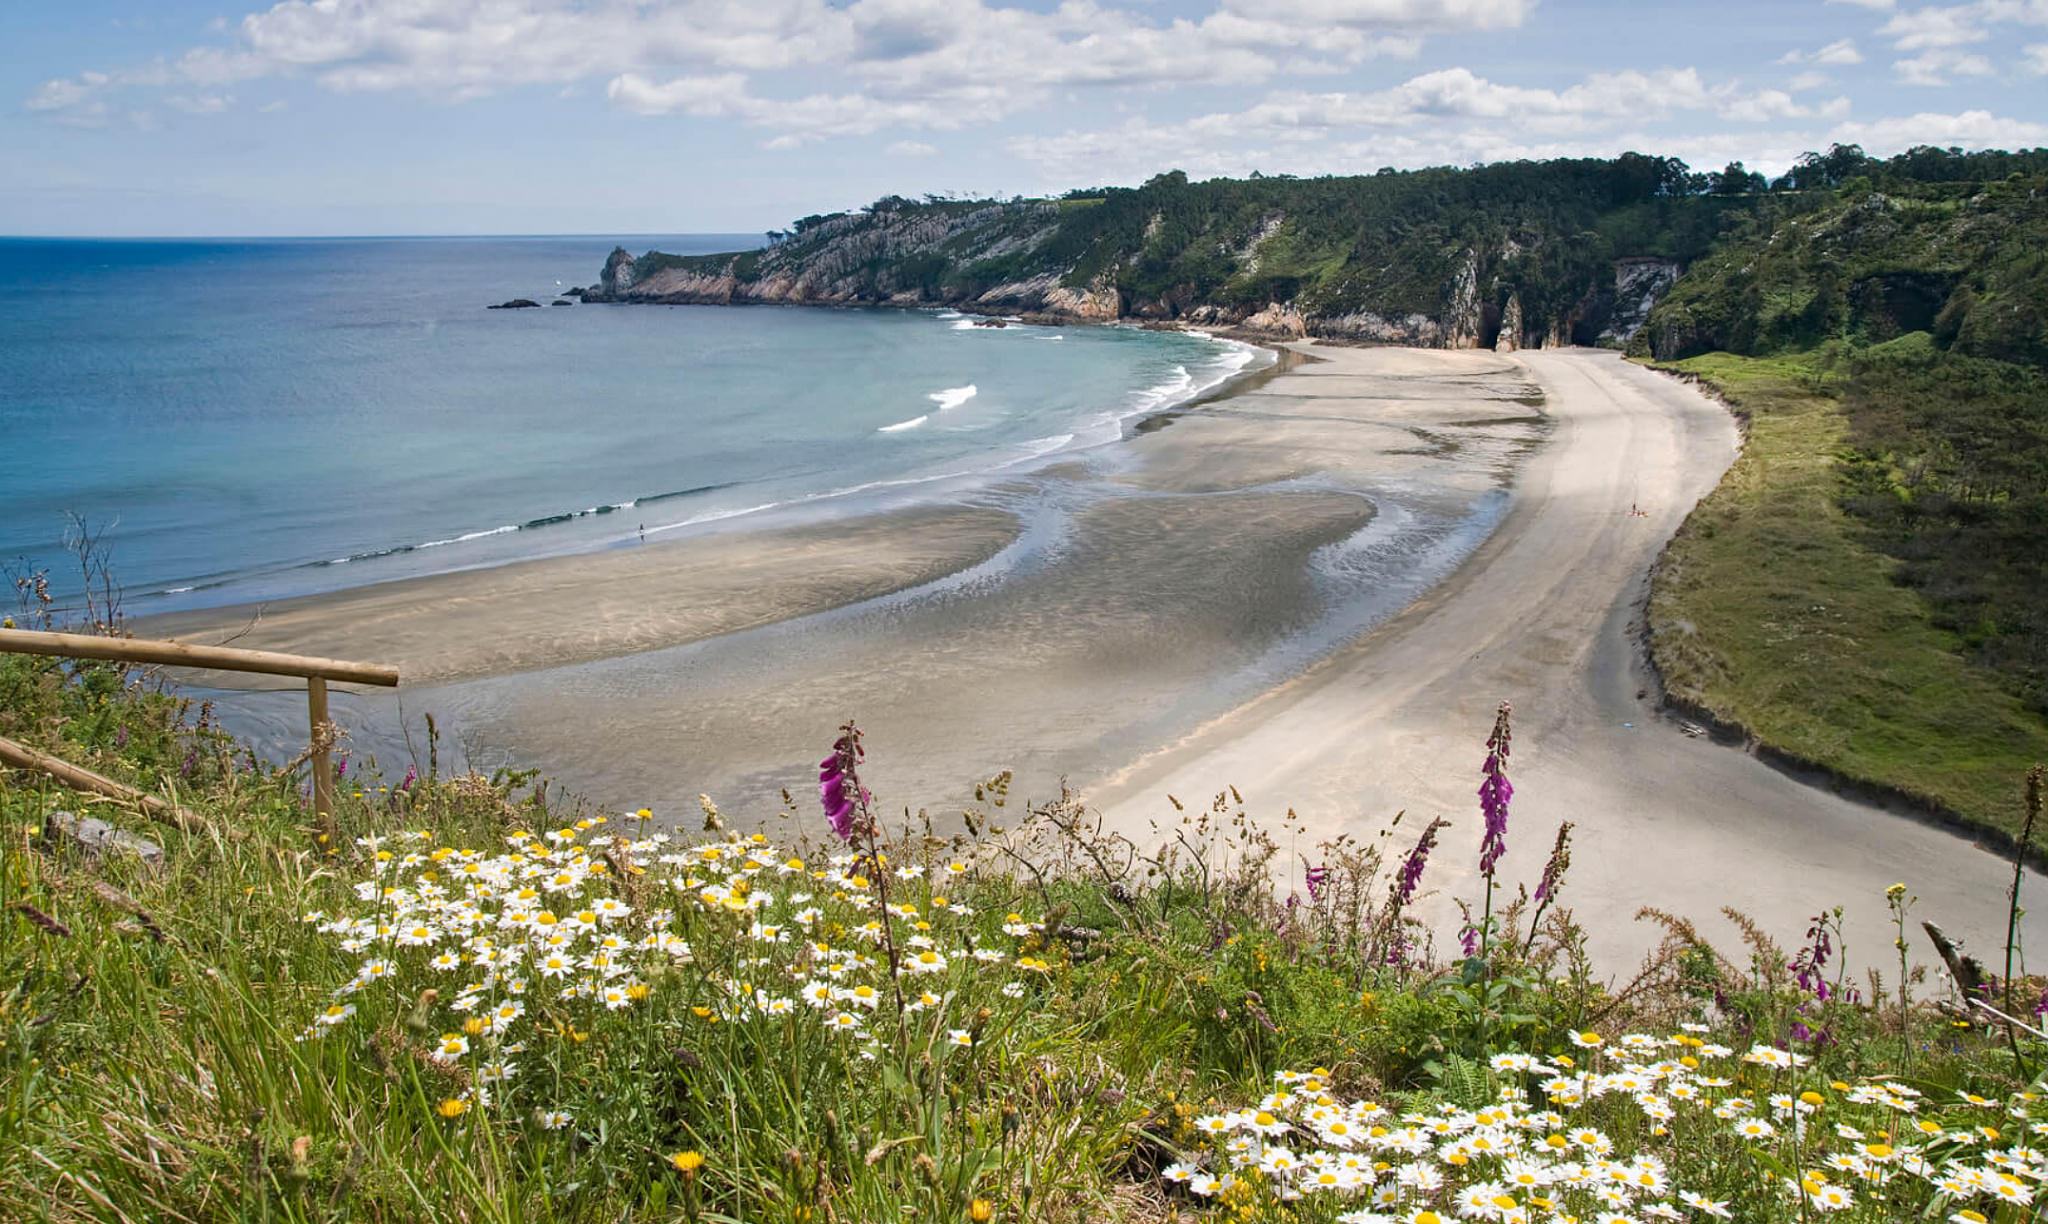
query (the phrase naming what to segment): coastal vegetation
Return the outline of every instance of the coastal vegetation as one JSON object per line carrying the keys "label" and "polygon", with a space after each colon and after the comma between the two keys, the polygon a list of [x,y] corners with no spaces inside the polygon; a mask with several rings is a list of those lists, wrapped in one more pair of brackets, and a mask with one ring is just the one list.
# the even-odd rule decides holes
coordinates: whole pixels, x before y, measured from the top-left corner
{"label": "coastal vegetation", "polygon": [[[1510,713],[1504,705],[1473,776],[1485,822],[1477,845],[1436,823],[1287,852],[1230,791],[1188,806],[1144,844],[1105,833],[1077,796],[1016,797],[1002,775],[964,789],[956,811],[891,818],[861,782],[866,746],[849,723],[818,767],[818,796],[787,797],[779,812],[615,813],[563,800],[532,774],[442,775],[431,730],[396,782],[367,760],[349,763],[336,836],[309,814],[295,772],[262,763],[197,707],[111,665],[0,657],[0,731],[171,796],[200,818],[190,829],[151,825],[31,774],[0,772],[0,1193],[22,1219],[710,1220],[715,1221],[1291,1220],[2024,1220],[2048,1178],[2047,1042],[1987,1010],[2031,1015],[2043,985],[2010,960],[1992,978],[1965,962],[1968,996],[1906,968],[1917,920],[1943,916],[1940,897],[1814,898],[1811,929],[1770,933],[1744,922],[1746,947],[1714,949],[1683,916],[1645,912],[1666,937],[1637,973],[1607,982],[1587,964],[1570,884],[1572,857],[1620,852],[1514,820]],[[1443,857],[1478,855],[1484,884],[1451,951],[1413,918]],[[86,851],[44,831],[58,809],[95,814],[163,841],[164,862]],[[1835,902],[1889,908],[1900,969],[1852,977]],[[1512,838],[1554,846],[1538,879],[1494,878]]]}
{"label": "coastal vegetation", "polygon": [[1674,692],[1797,759],[1909,796],[1982,827],[2011,833],[2021,813],[2005,777],[2048,745],[2048,401],[2042,363],[2048,359],[2047,177],[2028,158],[1990,154],[1842,162],[1839,185],[1816,207],[1759,215],[1685,275],[1652,313],[1637,345],[1716,388],[1748,421],[1746,450],[1720,488],[1701,504],[1660,564],[1651,604],[1651,653]]}
{"label": "coastal vegetation", "polygon": [[1635,304],[1617,298],[1614,261],[1633,258],[1676,263],[1702,256],[1733,220],[1755,209],[1747,195],[1714,193],[1675,159],[1628,154],[1612,160],[1577,159],[1308,179],[1280,176],[1195,182],[1176,170],[1133,188],[1086,188],[1060,200],[882,200],[860,212],[809,219],[762,250],[728,255],[615,257],[593,297],[675,300],[777,300],[1005,305],[1083,315],[1234,322],[1281,310],[1309,333],[1493,345],[1504,328],[1514,343],[1592,341],[1617,324],[1633,327]]}
{"label": "coastal vegetation", "polygon": [[[1736,726],[1788,757],[1916,799],[1980,827],[2012,834],[2024,818],[2011,777],[2048,753],[2048,727],[2006,676],[1970,663],[1967,641],[1941,617],[1940,604],[1895,579],[1899,564],[1883,548],[1900,537],[1882,535],[1869,524],[1868,460],[1856,458],[1859,411],[1877,374],[1824,369],[1812,352],[1759,358],[1717,353],[1687,359],[1667,367],[1712,385],[1747,422],[1744,450],[1719,487],[1700,504],[1667,548],[1654,572],[1648,613],[1650,654],[1669,692],[1681,702]],[[1985,554],[1949,549],[1933,565],[1996,574]],[[2039,555],[2039,541],[2015,543],[2010,555]]]}

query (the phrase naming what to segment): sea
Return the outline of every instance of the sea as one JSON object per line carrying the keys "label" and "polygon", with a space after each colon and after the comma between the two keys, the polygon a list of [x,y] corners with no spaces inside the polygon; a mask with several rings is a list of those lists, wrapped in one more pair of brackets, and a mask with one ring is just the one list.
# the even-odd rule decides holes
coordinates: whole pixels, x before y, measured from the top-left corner
{"label": "sea", "polygon": [[[948,484],[1001,477],[1116,438],[1136,420],[1217,386],[1258,356],[1246,346],[1195,335],[1103,326],[988,326],[946,310],[556,304],[566,288],[593,283],[613,246],[700,254],[759,245],[757,235],[683,235],[166,241],[0,239],[0,563],[15,577],[46,571],[61,601],[76,598],[79,569],[66,544],[82,530],[98,537],[132,616],[297,595],[733,526],[771,509],[841,513]],[[534,309],[485,309],[517,297],[542,303]]]}

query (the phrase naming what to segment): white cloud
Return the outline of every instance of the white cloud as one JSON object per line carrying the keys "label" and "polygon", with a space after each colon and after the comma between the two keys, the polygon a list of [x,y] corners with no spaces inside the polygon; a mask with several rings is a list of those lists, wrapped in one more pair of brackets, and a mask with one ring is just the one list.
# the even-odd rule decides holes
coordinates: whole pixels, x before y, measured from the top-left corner
{"label": "white cloud", "polygon": [[637,74],[627,72],[608,82],[606,93],[612,103],[624,109],[645,115],[661,115],[681,112],[694,115],[716,115],[726,113],[744,93],[745,77],[735,73],[713,76],[681,77],[662,83],[655,83]]}
{"label": "white cloud", "polygon": [[1863,62],[1863,57],[1852,39],[1845,38],[1831,43],[1812,52],[1792,51],[1787,53],[1778,60],[1778,64],[1793,64],[1806,63],[1826,65],[1853,65]]}
{"label": "white cloud", "polygon": [[1278,21],[1360,27],[1408,29],[1436,31],[1519,27],[1535,7],[1535,0],[1223,0],[1224,10]]}
{"label": "white cloud", "polygon": [[1986,40],[1991,36],[1984,26],[1983,6],[1971,4],[1952,7],[1932,7],[1898,13],[1879,29],[1879,34],[1892,38],[1895,48],[1907,51],[1961,46]]}
{"label": "white cloud", "polygon": [[[1012,0],[280,0],[226,28],[230,39],[142,67],[47,81],[27,102],[35,111],[86,113],[99,95],[114,89],[175,86],[188,101],[221,95],[221,86],[264,77],[297,75],[339,92],[412,91],[457,102],[524,87],[566,88],[602,80],[614,105],[640,114],[736,115],[804,139],[891,124],[933,129],[992,119],[1044,104],[1052,90],[1210,84],[1256,85],[1286,75],[1325,75],[1372,57],[1416,55],[1429,34],[1514,27],[1526,19],[1536,0],[1210,0],[1216,7],[1193,17],[1165,17],[1135,0],[1061,0],[1049,9]],[[753,82],[761,75],[835,69],[841,89],[777,102]]]}
{"label": "white cloud", "polygon": [[1982,109],[1952,114],[1926,112],[1863,123],[1846,123],[1830,132],[1831,140],[1860,144],[1872,155],[1885,156],[1919,145],[1958,146],[1971,149],[2007,148],[2012,149],[2048,145],[2048,123],[2002,117]]}
{"label": "white cloud", "polygon": [[904,140],[891,143],[884,150],[885,154],[892,157],[917,158],[936,156],[939,151],[935,146],[925,142]]}
{"label": "white cloud", "polygon": [[1704,140],[1695,136],[1650,135],[1644,123],[1682,114],[1741,124],[1844,120],[1851,106],[1845,97],[1810,105],[1781,90],[1746,91],[1733,83],[1711,84],[1692,68],[1593,74],[1560,90],[1503,85],[1457,67],[1423,74],[1386,90],[1363,93],[1276,92],[1242,111],[1213,113],[1165,125],[1137,119],[1109,129],[1015,138],[1006,147],[1059,182],[1131,181],[1169,165],[1206,175],[1282,170],[1305,173],[1357,173],[1388,165],[1411,167],[1516,157],[1605,156],[1628,150],[1708,152],[1719,165],[1736,158],[1781,169],[1802,151],[1817,146],[1811,133],[1777,131]]}
{"label": "white cloud", "polygon": [[2025,49],[2025,58],[2024,65],[2026,70],[2037,75],[2048,75],[2048,43],[2028,45]]}
{"label": "white cloud", "polygon": [[1898,60],[1893,65],[1894,72],[1902,82],[1913,85],[1938,86],[1948,85],[1950,76],[1965,76],[1980,77],[1994,75],[1992,65],[1984,56],[1945,47],[1934,47],[1915,56]]}
{"label": "white cloud", "polygon": [[54,79],[46,81],[23,103],[30,111],[47,111],[71,109],[87,103],[109,84],[110,79],[106,73],[86,72],[74,79]]}
{"label": "white cloud", "polygon": [[1891,11],[1895,6],[1895,0],[1826,0],[1830,4],[1846,4],[1878,11]]}

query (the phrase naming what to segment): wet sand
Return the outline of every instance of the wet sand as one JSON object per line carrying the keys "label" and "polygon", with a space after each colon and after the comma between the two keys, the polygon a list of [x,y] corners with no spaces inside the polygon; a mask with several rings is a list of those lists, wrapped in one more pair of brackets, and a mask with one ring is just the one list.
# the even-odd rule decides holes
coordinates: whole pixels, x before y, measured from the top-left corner
{"label": "wet sand", "polygon": [[[798,788],[839,721],[857,716],[874,746],[870,782],[887,805],[943,811],[982,777],[1015,769],[1018,799],[1049,798],[1061,783],[1105,772],[1264,692],[1448,574],[1494,522],[1511,472],[1544,431],[1528,380],[1494,357],[1335,349],[1239,394],[1168,416],[1133,436],[964,493],[942,508],[817,526],[856,571],[896,536],[921,537],[937,522],[1016,523],[1014,540],[939,577],[877,595],[785,597],[774,573],[708,574],[700,566],[741,563],[748,542],[779,556],[788,527],[769,523],[693,553],[688,573],[594,576],[591,568],[620,565],[610,554],[536,562],[528,575],[486,570],[330,597],[266,616],[264,645],[345,654],[380,632],[414,666],[400,695],[356,694],[337,701],[358,745],[389,760],[402,751],[396,720],[432,710],[478,763],[537,766],[595,801],[687,816],[705,791],[741,821],[772,815],[782,787]],[[281,750],[301,739],[303,712],[284,696],[242,704]],[[571,592],[605,588],[642,635],[631,640],[586,617]],[[710,634],[737,600],[757,619]],[[649,616],[676,640],[643,650]],[[537,591],[563,592],[550,613],[529,606]]]}
{"label": "wet sand", "polygon": [[[954,506],[926,508],[763,533],[717,534],[385,583],[265,604],[165,615],[136,622],[140,635],[378,662],[396,666],[409,687],[529,671],[669,647],[916,587],[984,561],[1012,541],[1019,531],[1016,517],[998,509]],[[232,675],[209,672],[202,681],[216,687],[236,687]]]}

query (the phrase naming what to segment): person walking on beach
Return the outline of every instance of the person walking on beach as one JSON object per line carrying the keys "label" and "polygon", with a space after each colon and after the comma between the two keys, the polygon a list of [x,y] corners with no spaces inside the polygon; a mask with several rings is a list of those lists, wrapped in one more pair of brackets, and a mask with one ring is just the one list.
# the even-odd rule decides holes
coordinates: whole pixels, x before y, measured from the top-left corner
{"label": "person walking on beach", "polygon": [[645,526],[643,522],[639,526],[639,541],[644,544],[645,540]]}

